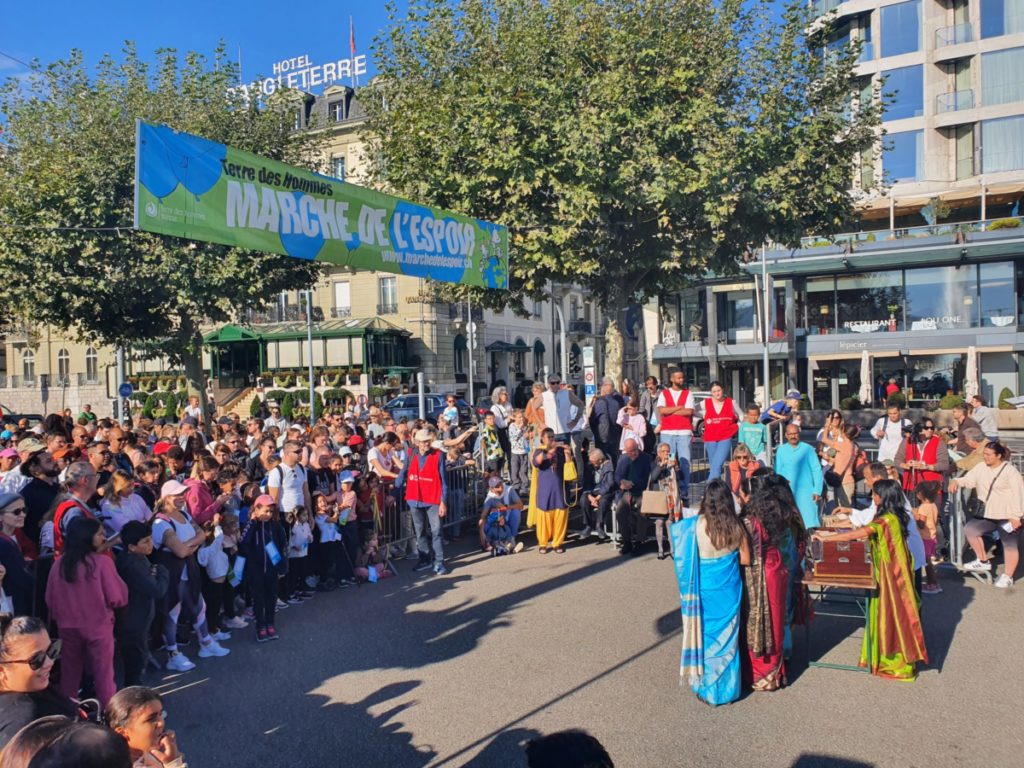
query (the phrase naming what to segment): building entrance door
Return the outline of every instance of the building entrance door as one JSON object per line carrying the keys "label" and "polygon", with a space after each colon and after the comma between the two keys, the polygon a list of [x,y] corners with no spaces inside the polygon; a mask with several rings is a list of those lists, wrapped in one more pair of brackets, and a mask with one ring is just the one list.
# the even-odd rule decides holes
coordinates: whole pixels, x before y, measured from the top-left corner
{"label": "building entrance door", "polygon": [[226,389],[243,388],[250,385],[251,377],[259,374],[259,341],[240,341],[219,345],[219,358],[218,383],[221,388]]}

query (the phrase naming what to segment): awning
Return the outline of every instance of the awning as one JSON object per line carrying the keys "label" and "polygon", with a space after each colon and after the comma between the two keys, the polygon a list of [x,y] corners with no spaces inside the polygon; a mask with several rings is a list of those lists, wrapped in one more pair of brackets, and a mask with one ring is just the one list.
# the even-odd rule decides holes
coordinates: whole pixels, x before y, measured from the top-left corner
{"label": "awning", "polygon": [[204,343],[226,343],[242,341],[258,341],[260,337],[258,334],[244,328],[231,324],[227,324],[215,331],[204,336],[203,339]]}
{"label": "awning", "polygon": [[533,348],[534,354],[543,354],[546,350],[544,343],[540,339],[536,339],[534,343]]}
{"label": "awning", "polygon": [[[228,324],[204,336],[204,343],[213,344],[249,340],[260,340],[264,341],[302,339],[307,338],[308,331],[306,322],[289,322],[263,323],[245,327]],[[376,317],[364,319],[339,319],[313,323],[313,337],[319,339],[328,338],[363,337],[370,334],[385,335],[411,336],[411,332]]]}
{"label": "awning", "polygon": [[503,341],[496,341],[486,346],[486,351],[497,353],[510,352],[517,353],[530,351],[530,347],[524,343],[516,343],[514,344]]}

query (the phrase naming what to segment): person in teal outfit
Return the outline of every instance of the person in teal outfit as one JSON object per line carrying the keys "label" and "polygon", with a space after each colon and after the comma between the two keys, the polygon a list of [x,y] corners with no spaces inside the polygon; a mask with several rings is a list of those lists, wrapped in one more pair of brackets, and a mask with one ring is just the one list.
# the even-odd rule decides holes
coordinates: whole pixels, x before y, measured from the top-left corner
{"label": "person in teal outfit", "polygon": [[786,426],[785,436],[786,442],[778,448],[775,458],[775,471],[788,480],[806,529],[812,529],[820,527],[818,504],[820,499],[823,485],[823,474],[820,460],[811,445],[800,442],[800,430],[798,425],[792,424]]}

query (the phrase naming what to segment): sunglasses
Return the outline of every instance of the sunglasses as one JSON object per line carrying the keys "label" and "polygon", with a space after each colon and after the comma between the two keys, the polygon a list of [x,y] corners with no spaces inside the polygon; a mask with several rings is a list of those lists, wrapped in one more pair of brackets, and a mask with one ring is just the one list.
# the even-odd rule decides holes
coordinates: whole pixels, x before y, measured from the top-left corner
{"label": "sunglasses", "polygon": [[9,508],[4,510],[4,514],[10,514],[18,516],[26,515],[27,513],[25,506],[13,509]]}
{"label": "sunglasses", "polygon": [[62,641],[59,639],[52,642],[45,651],[40,651],[34,654],[29,659],[17,660],[0,661],[0,664],[28,664],[32,671],[38,671],[44,666],[47,660],[56,661],[60,656]]}

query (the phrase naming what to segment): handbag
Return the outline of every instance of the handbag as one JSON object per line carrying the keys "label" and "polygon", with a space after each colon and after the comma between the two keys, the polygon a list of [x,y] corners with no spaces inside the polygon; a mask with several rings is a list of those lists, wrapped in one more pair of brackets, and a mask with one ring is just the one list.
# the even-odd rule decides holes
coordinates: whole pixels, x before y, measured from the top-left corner
{"label": "handbag", "polygon": [[976,518],[984,518],[987,502],[997,481],[999,476],[1006,467],[1007,461],[1002,466],[992,482],[984,501],[979,498],[975,490],[968,499],[966,505],[966,511],[968,516]]}
{"label": "handbag", "polygon": [[669,515],[669,502],[668,495],[664,490],[645,490],[642,495],[640,513],[643,516],[652,516],[663,517]]}
{"label": "handbag", "polygon": [[853,454],[842,474],[838,473],[833,469],[830,469],[824,473],[824,478],[827,485],[832,488],[838,488],[842,486],[842,478],[845,473],[856,460],[858,448],[855,443]]}
{"label": "handbag", "polygon": [[563,466],[563,483],[575,483],[578,479],[578,475],[576,463],[571,457],[565,463]]}

